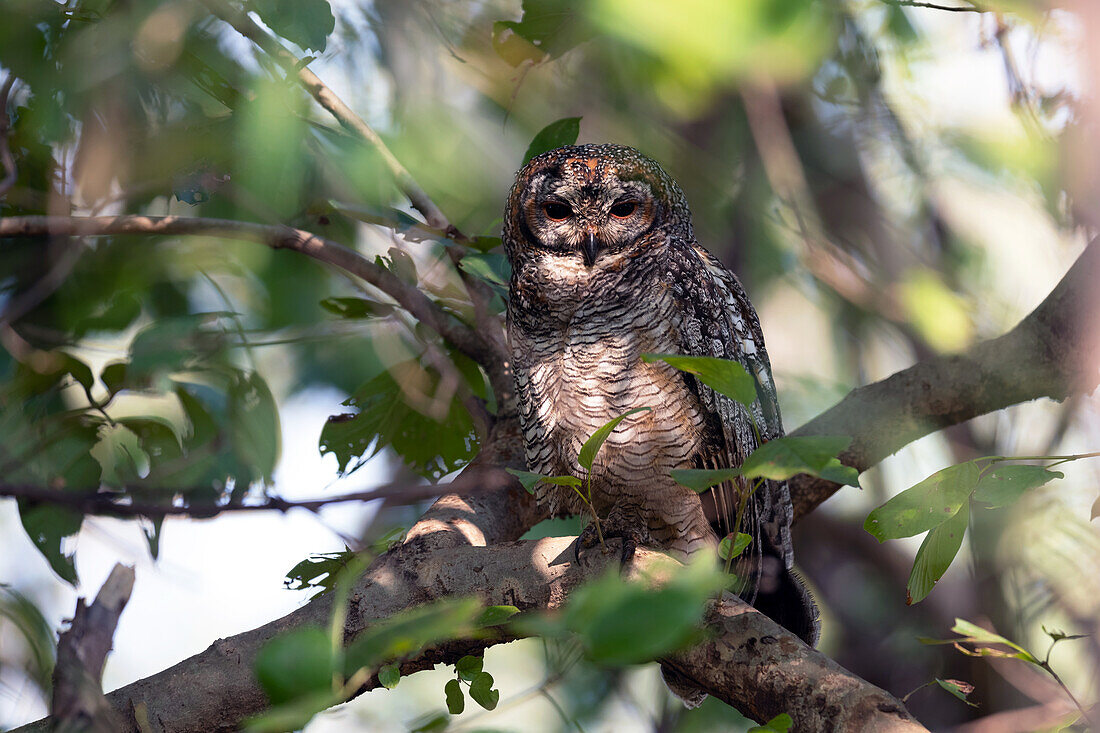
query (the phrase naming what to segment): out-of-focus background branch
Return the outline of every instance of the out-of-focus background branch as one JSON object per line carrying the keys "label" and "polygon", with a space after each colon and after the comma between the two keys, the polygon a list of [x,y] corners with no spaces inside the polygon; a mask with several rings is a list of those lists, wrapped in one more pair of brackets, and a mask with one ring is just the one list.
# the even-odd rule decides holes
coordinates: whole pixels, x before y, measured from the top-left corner
{"label": "out-of-focus background branch", "polygon": [[[760,311],[788,426],[802,425],[850,391],[923,360],[948,359],[1005,332],[1038,305],[1075,261],[1098,224],[1094,91],[1100,19],[1089,3],[997,0],[978,3],[835,2],[631,3],[620,0],[492,2],[253,0],[248,20],[299,62],[290,69],[196,2],[9,1],[0,28],[0,216],[178,215],[299,229],[347,246],[429,301],[442,325],[500,346],[488,324],[503,307],[505,273],[494,237],[510,179],[536,132],[555,120],[580,116],[580,140],[627,142],[662,162],[688,192],[700,241],[740,274]],[[275,497],[290,501],[438,481],[469,461],[506,396],[506,380],[481,368],[459,341],[422,327],[388,293],[295,254],[199,236],[138,244],[119,232],[98,238],[1,238],[0,466],[8,483],[82,495],[107,488],[128,504],[243,506]],[[974,709],[935,685],[915,691],[906,704],[928,727],[1015,730],[1066,714],[1060,689],[916,639],[947,636],[956,615],[983,622],[1038,653],[1049,643],[1042,626],[1091,636],[1058,644],[1051,661],[1073,691],[1096,689],[1100,546],[1089,511],[1096,499],[1096,466],[1085,461],[1059,466],[1066,478],[1025,493],[1011,507],[973,510],[960,556],[925,601],[905,607],[905,577],[918,545],[909,539],[870,544],[861,527],[870,509],[942,467],[978,456],[1074,454],[1096,450],[1097,400],[1087,395],[1020,405],[929,435],[898,452],[799,523],[797,551],[824,604],[824,652],[899,698],[936,678],[972,682]],[[308,554],[371,546],[392,527],[410,526],[420,507],[327,508],[266,519],[241,511],[207,522],[168,519],[128,524],[25,500],[0,505],[0,725],[22,723],[44,713],[55,630],[80,589],[97,588],[117,558],[137,565],[137,584],[103,677],[107,689],[147,675],[224,637],[274,618],[302,602],[280,579]],[[602,670],[551,644],[527,641],[493,648],[484,664],[503,683],[498,711],[457,715],[451,725],[603,729],[703,730],[747,725],[714,700],[688,714],[658,695],[655,667]],[[442,671],[418,675],[312,720],[309,731],[394,725],[441,706]],[[340,127],[295,79],[316,75],[384,144],[371,146]],[[568,535],[578,525],[557,523],[535,533]]]}

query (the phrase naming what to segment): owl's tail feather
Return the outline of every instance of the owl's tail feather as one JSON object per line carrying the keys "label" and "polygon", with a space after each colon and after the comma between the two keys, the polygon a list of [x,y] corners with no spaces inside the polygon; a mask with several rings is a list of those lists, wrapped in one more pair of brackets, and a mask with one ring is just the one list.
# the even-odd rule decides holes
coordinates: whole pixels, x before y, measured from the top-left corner
{"label": "owl's tail feather", "polygon": [[779,558],[765,554],[762,560],[756,596],[753,602],[755,608],[800,638],[811,647],[816,646],[820,631],[819,611],[813,596],[802,577],[796,572],[786,568]]}
{"label": "owl's tail feather", "polygon": [[665,684],[674,695],[681,700],[686,708],[691,709],[699,707],[707,697],[707,693],[700,689],[678,672],[670,667],[662,664],[661,669],[662,676]]}

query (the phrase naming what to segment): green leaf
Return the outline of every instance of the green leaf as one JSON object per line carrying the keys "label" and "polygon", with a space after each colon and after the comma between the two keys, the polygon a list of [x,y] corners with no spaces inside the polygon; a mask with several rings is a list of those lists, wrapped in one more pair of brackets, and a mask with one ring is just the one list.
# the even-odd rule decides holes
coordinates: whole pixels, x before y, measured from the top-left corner
{"label": "green leaf", "polygon": [[483,658],[478,656],[466,655],[456,662],[455,667],[459,678],[468,682],[473,680],[479,674],[483,671]]}
{"label": "green leaf", "polygon": [[736,558],[752,543],[752,536],[738,531],[735,542],[733,534],[728,535],[721,540],[718,552],[720,559],[727,560]]}
{"label": "green leaf", "polygon": [[379,683],[387,689],[392,689],[396,687],[401,678],[400,669],[394,664],[382,665],[378,672]]}
{"label": "green leaf", "polygon": [[581,117],[563,118],[551,123],[538,132],[532,140],[523,158],[523,165],[527,164],[531,159],[545,152],[576,143],[579,135]]}
{"label": "green leaf", "polygon": [[973,656],[986,656],[1016,658],[1040,666],[1040,661],[1024,648],[993,632],[989,631],[961,618],[955,618],[955,624],[951,630],[964,638],[954,641],[955,643],[962,642],[987,645],[1004,645],[1016,651],[1008,652],[983,646],[967,653]]}
{"label": "green leaf", "polygon": [[115,361],[107,364],[102,370],[100,374],[100,379],[112,397],[120,391],[125,388],[126,384],[127,363],[124,361]]}
{"label": "green leaf", "polygon": [[22,500],[18,502],[20,519],[26,533],[36,547],[48,562],[52,570],[62,579],[74,586],[78,581],[73,557],[74,549],[70,547],[66,550],[67,540],[79,532],[84,517],[82,513],[62,506],[47,504],[38,504]]}
{"label": "green leaf", "polygon": [[1090,634],[1070,634],[1058,629],[1047,629],[1045,625],[1041,626],[1044,633],[1048,635],[1054,643],[1065,640],[1073,640],[1083,638],[1089,638]]}
{"label": "green leaf", "polygon": [[493,24],[492,31],[492,45],[495,52],[506,62],[515,68],[526,61],[537,63],[546,58],[546,53],[541,50],[517,31],[521,27],[518,23],[511,21],[498,21]]}
{"label": "green leaf", "polygon": [[480,602],[473,598],[460,599],[448,599],[417,607],[396,615],[367,629],[348,646],[345,653],[345,675],[350,678],[359,668],[372,667],[382,662],[414,654],[426,645],[454,638],[463,638],[474,634],[476,620],[482,611]]}
{"label": "green leaf", "polygon": [[507,468],[506,471],[516,477],[527,493],[533,494],[535,485],[545,478],[550,478],[543,474],[510,468]]}
{"label": "green leaf", "polygon": [[789,714],[784,713],[774,717],[761,726],[755,726],[748,729],[747,733],[788,733],[794,721]]}
{"label": "green leaf", "polygon": [[974,686],[970,683],[961,680],[936,678],[935,681],[939,686],[967,704],[972,707],[978,707],[976,704],[968,700],[967,696],[974,690]]}
{"label": "green leaf", "polygon": [[234,451],[241,464],[248,466],[267,481],[271,480],[279,452],[280,434],[278,409],[265,381],[254,372],[246,376],[240,372],[231,382],[227,393],[228,405],[228,415]]}
{"label": "green leaf", "polygon": [[502,238],[495,236],[477,236],[468,242],[469,246],[483,253],[487,253],[494,249],[502,246]]}
{"label": "green leaf", "polygon": [[676,574],[670,581],[655,590],[637,582],[624,582],[614,569],[575,591],[564,612],[564,626],[577,634],[593,660],[607,665],[630,665],[649,661],[697,641],[707,598],[724,586],[727,579],[710,556],[701,558]]}
{"label": "green leaf", "polygon": [[141,315],[141,305],[132,293],[120,293],[113,296],[105,307],[96,308],[90,315],[81,319],[73,328],[78,337],[92,331],[109,331],[116,332],[124,330]]}
{"label": "green leaf", "polygon": [[969,521],[969,505],[965,503],[956,514],[929,532],[917,552],[907,586],[907,604],[917,603],[925,598],[952,563],[960,548]]}
{"label": "green leaf", "polygon": [[630,410],[609,421],[594,432],[581,447],[578,458],[578,463],[587,470],[591,470],[595,458],[604,443],[619,424],[626,418],[637,413],[650,410],[650,407],[638,407]]}
{"label": "green leaf", "polygon": [[405,394],[392,374],[400,374],[403,382],[415,387],[418,394],[436,395],[439,380],[436,373],[424,369],[415,361],[407,361],[396,365],[362,385],[344,404],[359,408],[359,413],[331,417],[321,432],[320,447],[322,453],[335,453],[344,474],[349,473],[359,468],[368,459],[386,446],[392,447],[411,469],[431,480],[438,480],[442,476],[466,465],[477,452],[478,442],[469,414],[456,399],[442,406],[446,411],[438,420],[419,411],[406,402]]}
{"label": "green leaf", "polygon": [[357,554],[349,550],[341,552],[323,553],[313,554],[295,565],[286,575],[283,586],[291,590],[319,589],[313,597],[325,594],[333,589],[338,575]]}
{"label": "green leaf", "polygon": [[442,711],[437,713],[431,713],[421,716],[410,724],[410,733],[434,733],[445,730],[449,726],[450,718],[447,713]]}
{"label": "green leaf", "polygon": [[465,699],[461,684],[458,679],[451,679],[446,683],[444,688],[447,708],[452,715],[456,715],[460,714],[464,711]]}
{"label": "green leaf", "polygon": [[495,286],[501,291],[506,292],[509,286],[510,275],[511,271],[506,257],[499,253],[486,253],[484,254],[467,254],[460,261],[460,267],[465,271]]}
{"label": "green leaf", "polygon": [[548,476],[541,479],[542,482],[562,486],[580,487],[583,483],[580,479],[573,476],[566,475],[564,476]]}
{"label": "green leaf", "polygon": [[559,56],[593,35],[590,24],[578,20],[576,16],[583,13],[582,6],[568,0],[522,0],[523,16],[519,22],[501,21],[494,23],[492,40],[494,49],[511,66],[518,66],[526,61],[536,63]]}
{"label": "green leaf", "polygon": [[197,365],[207,363],[225,346],[226,337],[224,333],[207,328],[210,322],[228,314],[221,312],[210,312],[160,320],[153,323],[138,332],[131,343],[129,364],[126,369],[127,380],[135,384],[145,384],[165,374],[190,369]]}
{"label": "green leaf", "polygon": [[973,499],[992,505],[989,508],[996,508],[1006,506],[1015,502],[1027,491],[1044,485],[1052,480],[1064,478],[1064,473],[1052,471],[1040,466],[1028,465],[999,465],[988,470],[981,477],[974,491]]}
{"label": "green leaf", "polygon": [[712,357],[666,354],[643,354],[641,359],[645,362],[663,361],[679,370],[693,374],[704,384],[716,391],[745,406],[751,406],[757,399],[756,382],[740,362]]}
{"label": "green leaf", "polygon": [[741,468],[743,475],[750,478],[786,479],[801,473],[818,476],[825,472],[833,480],[858,486],[857,472],[851,468],[841,466],[836,456],[851,444],[851,438],[847,436],[784,436],[767,442],[757,448],[745,461]]}
{"label": "green leaf", "polygon": [[500,695],[499,690],[493,689],[494,680],[491,674],[486,672],[482,672],[475,676],[470,685],[469,693],[471,698],[483,708],[490,711],[494,709],[498,705]]}
{"label": "green leaf", "polygon": [[334,665],[331,640],[325,630],[319,627],[307,627],[278,635],[265,644],[257,655],[254,667],[258,681],[273,704],[280,704],[314,694],[330,694],[332,690]]}
{"label": "green leaf", "polygon": [[1098,496],[1096,500],[1092,506],[1090,514],[1090,521],[1095,519],[1100,516],[1100,496]]}
{"label": "green leaf", "polygon": [[474,625],[481,628],[497,626],[507,622],[513,616],[519,612],[519,609],[511,605],[495,605],[486,607]]}
{"label": "green leaf", "polygon": [[146,539],[152,559],[155,560],[159,557],[159,544],[164,520],[163,516],[148,520],[148,522],[142,522],[141,527]]}
{"label": "green leaf", "polygon": [[341,698],[331,691],[307,694],[282,704],[274,705],[259,715],[247,720],[243,728],[244,733],[282,733],[304,729],[317,714],[341,702]]}
{"label": "green leaf", "polygon": [[678,483],[700,493],[714,486],[732,480],[742,472],[740,468],[733,469],[674,469],[670,471],[671,477]]}
{"label": "green leaf", "polygon": [[265,24],[275,33],[307,50],[324,51],[327,43],[327,37],[334,31],[335,19],[327,0],[252,0],[253,5]]}
{"label": "green leaf", "polygon": [[395,306],[363,298],[353,297],[330,297],[320,301],[319,305],[329,312],[346,319],[362,319],[382,317],[390,315],[395,311]]}
{"label": "green leaf", "polygon": [[945,468],[910,488],[900,493],[870,513],[863,528],[880,541],[911,536],[935,528],[955,515],[967,500],[979,480],[979,470],[972,461]]}

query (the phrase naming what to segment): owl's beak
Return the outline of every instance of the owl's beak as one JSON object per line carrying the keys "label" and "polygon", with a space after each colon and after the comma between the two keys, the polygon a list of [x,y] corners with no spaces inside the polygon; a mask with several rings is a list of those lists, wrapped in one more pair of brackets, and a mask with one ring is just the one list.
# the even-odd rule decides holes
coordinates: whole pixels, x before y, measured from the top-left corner
{"label": "owl's beak", "polygon": [[589,230],[587,236],[582,245],[582,256],[587,267],[591,267],[594,263],[598,254],[599,247],[599,243],[594,230]]}

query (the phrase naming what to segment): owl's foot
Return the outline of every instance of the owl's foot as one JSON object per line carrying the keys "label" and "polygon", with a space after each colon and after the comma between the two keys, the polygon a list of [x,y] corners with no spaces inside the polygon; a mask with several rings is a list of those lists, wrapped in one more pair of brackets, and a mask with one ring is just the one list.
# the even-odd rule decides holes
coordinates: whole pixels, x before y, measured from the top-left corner
{"label": "owl's foot", "polygon": [[620,538],[622,542],[621,565],[624,569],[634,557],[637,547],[651,544],[651,539],[648,526],[637,509],[615,506],[606,518],[598,523],[594,521],[588,524],[579,536],[575,544],[575,559],[579,563],[582,550],[591,548],[601,543],[601,530],[603,539]]}

